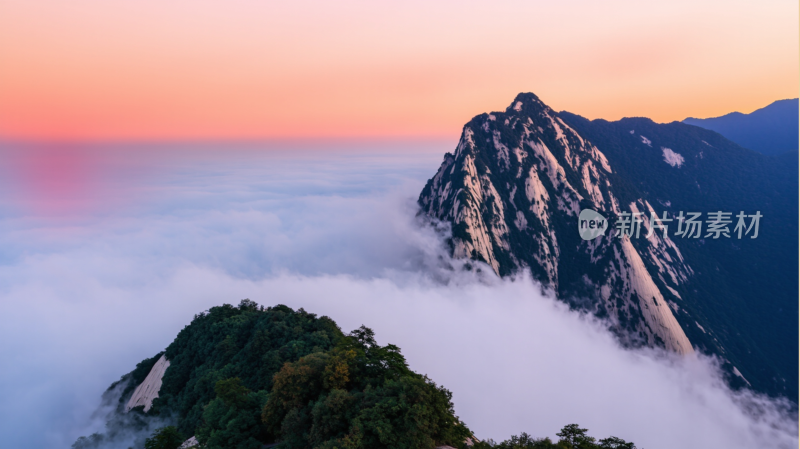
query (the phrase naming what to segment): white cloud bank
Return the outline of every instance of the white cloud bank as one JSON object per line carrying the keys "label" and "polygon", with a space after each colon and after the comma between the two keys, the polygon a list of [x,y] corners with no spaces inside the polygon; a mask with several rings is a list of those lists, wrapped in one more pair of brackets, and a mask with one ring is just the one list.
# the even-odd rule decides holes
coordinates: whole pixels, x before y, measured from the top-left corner
{"label": "white cloud bank", "polygon": [[435,232],[417,226],[412,203],[427,173],[416,168],[429,163],[432,175],[439,157],[421,162],[415,159],[377,163],[355,159],[332,167],[329,163],[295,165],[285,177],[294,179],[291,190],[286,183],[273,183],[268,170],[243,171],[229,164],[212,175],[192,169],[190,179],[174,175],[151,186],[161,198],[133,216],[117,214],[70,227],[50,225],[34,228],[22,218],[3,220],[5,250],[0,267],[0,301],[5,309],[0,318],[0,353],[6,369],[0,371],[0,433],[9,447],[68,447],[76,437],[100,428],[90,418],[103,390],[138,362],[164,348],[195,313],[222,303],[248,298],[265,305],[284,304],[334,318],[346,332],[363,324],[375,329],[379,342],[400,345],[411,367],[453,391],[456,411],[480,438],[502,439],[522,431],[551,438],[562,425],[578,422],[596,436],[615,435],[647,448],[704,448],[797,447],[797,425],[779,404],[746,392],[732,393],[723,383],[713,361],[703,357],[681,359],[653,351],[624,351],[602,325],[545,296],[527,276],[507,280],[441,269],[443,244]]}

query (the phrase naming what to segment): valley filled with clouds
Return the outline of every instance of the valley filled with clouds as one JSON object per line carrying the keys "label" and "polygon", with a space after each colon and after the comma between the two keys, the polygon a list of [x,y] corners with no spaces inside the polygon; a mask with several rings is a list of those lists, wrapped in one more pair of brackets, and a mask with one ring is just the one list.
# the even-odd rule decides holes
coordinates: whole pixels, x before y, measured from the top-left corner
{"label": "valley filled with clouds", "polygon": [[[0,431],[9,447],[69,447],[76,438],[102,429],[103,422],[92,417],[106,388],[142,360],[164,349],[197,312],[247,298],[265,306],[283,304],[333,318],[346,333],[363,324],[373,329],[380,344],[398,344],[413,369],[452,390],[456,412],[479,438],[501,440],[520,432],[552,437],[565,424],[578,422],[593,435],[615,435],[649,449],[683,447],[797,447],[796,411],[786,402],[727,388],[713,359],[703,356],[680,357],[653,350],[624,350],[600,320],[570,310],[523,273],[501,280],[490,270],[448,259],[447,228],[420,220],[415,201],[426,180],[434,174],[448,145],[430,145],[409,151],[393,147],[368,152],[238,148],[120,148],[83,152],[71,168],[82,176],[61,173],[55,182],[33,152],[7,147],[0,207],[0,303],[5,311],[0,316],[0,358]],[[17,182],[17,172],[42,173],[42,186]]]}

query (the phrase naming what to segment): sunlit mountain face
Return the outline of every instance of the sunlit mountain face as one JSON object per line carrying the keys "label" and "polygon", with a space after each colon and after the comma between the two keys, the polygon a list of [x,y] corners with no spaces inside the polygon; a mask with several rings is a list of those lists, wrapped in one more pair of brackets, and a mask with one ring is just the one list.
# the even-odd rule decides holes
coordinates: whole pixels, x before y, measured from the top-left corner
{"label": "sunlit mountain face", "polygon": [[[532,93],[519,94],[505,110],[478,115],[465,125],[460,141],[422,191],[418,202],[427,216],[452,224],[452,254],[457,258],[483,261],[498,275],[509,276],[526,267],[532,276],[573,306],[609,320],[625,344],[661,347],[682,354],[690,354],[696,349],[718,356],[728,372],[730,383],[797,400],[797,346],[792,343],[797,332],[797,254],[797,154],[793,152],[772,158],[741,147],[717,133],[681,123],[659,124],[645,118],[591,121],[568,112],[557,113]],[[589,242],[578,235],[579,217],[586,210],[601,212],[617,229]],[[726,235],[709,233],[709,214],[741,215],[740,220],[726,220]],[[706,230],[687,234],[681,217],[690,211],[697,214]],[[639,221],[642,231],[624,233],[616,224],[626,216]],[[758,215],[763,231],[755,235],[755,225],[744,221],[747,214]],[[746,226],[752,232],[742,238]]]}

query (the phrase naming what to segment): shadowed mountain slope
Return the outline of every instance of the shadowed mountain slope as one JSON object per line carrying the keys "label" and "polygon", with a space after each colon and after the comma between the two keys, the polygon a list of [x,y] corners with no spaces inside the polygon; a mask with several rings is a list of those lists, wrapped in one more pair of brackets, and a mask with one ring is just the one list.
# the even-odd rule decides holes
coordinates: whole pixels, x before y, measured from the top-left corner
{"label": "shadowed mountain slope", "polygon": [[[466,124],[454,154],[447,153],[438,171],[423,190],[418,200],[424,214],[451,224],[453,256],[481,261],[502,276],[527,268],[537,280],[573,306],[606,318],[625,344],[658,346],[683,354],[697,350],[719,356],[734,386],[750,385],[757,390],[797,400],[797,200],[797,153],[771,158],[740,147],[714,132],[681,123],[657,124],[641,117],[616,121],[590,120],[565,112],[557,113],[532,94],[519,94],[505,111],[479,115]],[[597,211],[609,221],[609,231],[594,240],[581,240],[577,220],[583,208]],[[702,234],[697,238],[676,234],[679,212],[701,212]],[[729,237],[707,236],[708,212],[732,212]],[[755,215],[761,213],[758,239],[736,237],[737,214]],[[641,213],[641,233],[618,237],[613,229],[618,217]],[[647,234],[653,215],[665,219],[666,229]]]}
{"label": "shadowed mountain slope", "polygon": [[697,126],[717,132],[735,143],[766,155],[776,155],[791,151],[797,152],[799,145],[800,119],[798,99],[786,99],[777,101],[765,107],[748,114],[733,112],[720,117],[703,119],[693,118],[686,118],[683,123]]}

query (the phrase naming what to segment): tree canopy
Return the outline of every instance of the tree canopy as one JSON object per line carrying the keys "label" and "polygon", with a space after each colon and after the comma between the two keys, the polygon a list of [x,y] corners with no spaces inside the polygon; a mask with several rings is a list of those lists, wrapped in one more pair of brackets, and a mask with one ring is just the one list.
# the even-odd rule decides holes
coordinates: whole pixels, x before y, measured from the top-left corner
{"label": "tree canopy", "polygon": [[424,376],[412,371],[397,345],[378,345],[373,330],[363,326],[345,335],[332,319],[282,305],[266,308],[244,299],[237,307],[226,304],[197,315],[178,335],[164,353],[170,364],[164,375],[159,396],[146,414],[140,407],[124,415],[124,404],[161,354],[144,361],[110,388],[122,391],[115,417],[109,420],[108,432],[78,439],[73,448],[88,449],[113,440],[120,430],[111,428],[135,421],[139,429],[146,429],[149,419],[171,422],[175,425],[160,428],[143,442],[146,449],[177,449],[185,438],[194,436],[204,449],[260,449],[265,445],[278,443],[281,449],[433,448],[439,446],[486,448],[613,448],[628,449],[634,446],[616,438],[602,440],[598,443],[577,425],[566,426],[559,435],[562,440],[535,439],[524,433],[498,444],[491,441],[478,441],[454,413],[451,392]]}
{"label": "tree canopy", "polygon": [[563,427],[556,435],[560,437],[558,441],[554,442],[549,438],[535,438],[524,432],[500,443],[496,443],[491,440],[478,442],[473,445],[473,449],[527,449],[636,449],[635,443],[627,442],[614,436],[598,440],[592,436],[587,435],[588,429],[582,428],[577,424],[570,424]]}

